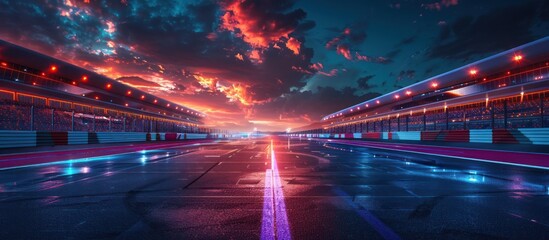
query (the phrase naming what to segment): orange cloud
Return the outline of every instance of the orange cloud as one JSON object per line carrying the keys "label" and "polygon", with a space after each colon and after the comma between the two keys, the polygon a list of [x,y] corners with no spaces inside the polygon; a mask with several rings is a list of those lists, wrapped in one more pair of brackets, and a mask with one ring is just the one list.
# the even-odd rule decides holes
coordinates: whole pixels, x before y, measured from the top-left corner
{"label": "orange cloud", "polygon": [[292,37],[287,41],[286,46],[286,47],[292,51],[295,55],[298,55],[300,51],[301,43],[301,42],[296,39]]}
{"label": "orange cloud", "polygon": [[216,91],[217,80],[213,78],[210,78],[195,74],[194,77],[202,87],[210,89],[212,91]]}
{"label": "orange cloud", "polygon": [[248,57],[253,61],[257,63],[261,63],[263,62],[259,51],[257,50],[252,50],[249,55]]}
{"label": "orange cloud", "polygon": [[226,97],[230,99],[230,101],[237,102],[238,102],[246,106],[250,106],[253,102],[251,98],[248,94],[247,92],[247,88],[241,84],[232,84],[231,86],[227,87],[223,86],[219,88],[220,92],[225,93]]}
{"label": "orange cloud", "polygon": [[235,55],[235,59],[236,58],[241,61],[245,60],[244,59],[242,54],[238,53]]}
{"label": "orange cloud", "polygon": [[338,45],[336,50],[338,54],[343,55],[346,59],[350,60],[354,59],[353,58],[348,47],[349,46],[343,45]]}

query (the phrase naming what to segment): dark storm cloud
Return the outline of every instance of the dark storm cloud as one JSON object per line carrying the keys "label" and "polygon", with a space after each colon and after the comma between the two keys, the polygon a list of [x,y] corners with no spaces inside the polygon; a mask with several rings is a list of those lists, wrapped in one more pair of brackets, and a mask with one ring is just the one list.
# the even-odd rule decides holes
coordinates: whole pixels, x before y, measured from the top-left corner
{"label": "dark storm cloud", "polygon": [[200,27],[200,30],[204,32],[211,32],[215,30],[216,24],[214,24],[218,21],[217,16],[218,6],[212,1],[205,1],[197,3],[196,5],[188,5],[187,7],[188,11],[193,17],[197,22]]}
{"label": "dark storm cloud", "polygon": [[339,45],[348,45],[354,47],[356,47],[364,43],[367,38],[367,32],[366,34],[367,27],[367,23],[364,21],[359,21],[342,28],[336,27],[328,28],[327,30],[333,33],[337,33],[337,36],[329,38],[326,42],[326,48],[330,49],[334,49]]}
{"label": "dark storm cloud", "polygon": [[397,81],[400,81],[409,79],[413,79],[415,76],[415,70],[401,70],[397,76]]}
{"label": "dark storm cloud", "polygon": [[257,108],[261,110],[261,112],[269,115],[264,115],[261,117],[278,117],[281,115],[288,118],[306,118],[317,122],[321,117],[349,106],[381,95],[379,93],[371,92],[362,95],[358,95],[356,89],[351,87],[346,87],[340,90],[330,87],[319,87],[314,91],[293,91],[290,93],[284,95],[284,97],[276,99],[275,101],[257,106]]}
{"label": "dark storm cloud", "polygon": [[76,40],[80,41],[83,46],[91,45],[95,40],[95,36],[99,34],[100,28],[96,27],[101,24],[97,19],[89,18],[81,18],[70,21],[63,17],[59,17],[60,12],[55,4],[44,5],[37,1],[13,1],[5,0],[0,2],[0,22],[2,22],[2,39],[8,39],[15,40],[26,43],[35,49],[47,54],[54,54],[66,45],[74,46]]}
{"label": "dark storm cloud", "polygon": [[537,9],[540,2],[528,2],[523,4],[494,9],[486,14],[476,17],[468,16],[462,17],[450,24],[442,26],[438,39],[434,42],[434,46],[430,50],[429,57],[438,58],[458,59],[465,60],[476,54],[486,54],[511,48],[538,38],[530,30],[534,23],[537,16]]}
{"label": "dark storm cloud", "polygon": [[307,75],[295,70],[283,71],[286,69],[291,69],[294,67],[305,69],[311,67],[311,59],[313,55],[313,50],[309,48],[302,49],[301,55],[295,55],[289,52],[281,53],[280,50],[273,48],[269,48],[264,55],[264,61],[261,67],[255,75],[258,79],[252,82],[251,83],[251,88],[255,99],[260,100],[266,100],[270,98],[275,98],[288,91],[293,87],[303,87],[306,83],[302,80]]}
{"label": "dark storm cloud", "polygon": [[316,24],[314,21],[310,20],[304,20],[295,30],[293,34],[294,35],[301,35],[306,32],[315,28]]}
{"label": "dark storm cloud", "polygon": [[358,79],[357,80],[358,87],[363,90],[368,90],[376,86],[377,85],[372,85],[370,82],[371,79],[375,77],[375,75],[369,75],[362,77]]}

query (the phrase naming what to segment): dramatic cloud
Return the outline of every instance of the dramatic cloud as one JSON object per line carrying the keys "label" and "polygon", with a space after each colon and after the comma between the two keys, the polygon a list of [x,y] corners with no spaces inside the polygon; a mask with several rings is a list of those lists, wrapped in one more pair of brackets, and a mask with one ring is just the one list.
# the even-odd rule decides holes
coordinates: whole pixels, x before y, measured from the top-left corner
{"label": "dramatic cloud", "polygon": [[300,51],[301,43],[296,39],[292,37],[292,38],[289,39],[286,44],[286,47],[292,51],[295,55],[298,55]]}
{"label": "dramatic cloud", "polygon": [[231,0],[223,2],[225,13],[222,17],[222,28],[234,32],[250,45],[264,48],[268,47],[271,43],[277,42],[282,38],[289,38],[289,36],[299,25],[300,21],[304,19],[307,13],[300,9],[289,11],[292,5],[290,1],[252,1]]}
{"label": "dramatic cloud", "polygon": [[374,85],[373,85],[370,83],[369,83],[371,79],[375,77],[375,75],[369,75],[362,77],[358,79],[357,80],[358,87],[363,90],[369,90],[374,87],[376,86]]}
{"label": "dramatic cloud", "polygon": [[476,17],[469,16],[460,18],[451,24],[442,26],[439,38],[433,43],[434,47],[431,50],[429,56],[439,58],[467,59],[476,54],[484,54],[504,50],[536,39],[531,29],[535,22],[538,4],[531,2],[524,4],[495,9],[487,14]]}

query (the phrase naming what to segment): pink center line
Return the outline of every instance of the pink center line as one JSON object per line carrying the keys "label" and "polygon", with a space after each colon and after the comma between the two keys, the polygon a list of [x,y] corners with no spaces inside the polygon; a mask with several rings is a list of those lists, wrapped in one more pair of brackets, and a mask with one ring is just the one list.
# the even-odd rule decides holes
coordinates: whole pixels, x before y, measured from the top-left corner
{"label": "pink center line", "polygon": [[281,181],[276,161],[273,142],[271,140],[271,169],[266,169],[265,180],[265,191],[264,200],[263,217],[261,235],[262,240],[272,239],[287,240],[291,240],[291,234],[286,211]]}

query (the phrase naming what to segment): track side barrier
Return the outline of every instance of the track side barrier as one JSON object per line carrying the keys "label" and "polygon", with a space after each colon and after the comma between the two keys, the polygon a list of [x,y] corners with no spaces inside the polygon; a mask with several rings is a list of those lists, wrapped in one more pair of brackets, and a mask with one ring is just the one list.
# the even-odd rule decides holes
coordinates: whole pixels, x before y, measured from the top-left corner
{"label": "track side barrier", "polygon": [[228,137],[223,134],[178,133],[171,132],[165,133],[125,132],[56,132],[34,131],[22,131],[0,130],[0,148],[32,147],[41,146],[52,146],[67,145],[90,144],[114,143],[133,142],[162,141],[175,141],[189,139],[218,139]]}
{"label": "track side barrier", "polygon": [[[460,130],[442,130],[420,131],[398,132],[379,132],[357,133],[349,133],[313,134],[313,137],[323,138],[348,139],[367,139],[398,140],[421,141],[458,142],[484,143],[505,144],[524,144],[549,145],[549,128],[521,128],[517,129],[482,129]],[[304,134],[295,134],[295,136],[308,136]]]}

